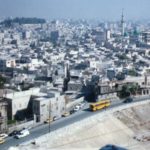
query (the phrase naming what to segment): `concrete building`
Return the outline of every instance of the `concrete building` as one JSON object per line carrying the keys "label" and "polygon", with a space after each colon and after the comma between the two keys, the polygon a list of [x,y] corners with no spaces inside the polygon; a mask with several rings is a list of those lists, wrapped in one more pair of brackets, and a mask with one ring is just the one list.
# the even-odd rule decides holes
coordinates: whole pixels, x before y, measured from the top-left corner
{"label": "concrete building", "polygon": [[71,80],[70,82],[69,80],[68,87],[68,91],[81,91],[83,86],[83,84],[78,80],[74,80],[76,81]]}
{"label": "concrete building", "polygon": [[107,70],[107,77],[109,80],[113,80],[115,78],[116,74],[116,72],[114,68],[110,68],[108,69]]}
{"label": "concrete building", "polygon": [[30,31],[26,31],[22,32],[22,38],[25,39],[30,39],[31,37],[32,32]]}
{"label": "concrete building", "polygon": [[104,32],[99,31],[96,36],[96,43],[102,45],[100,44],[104,45],[103,44],[106,40],[106,33]]}
{"label": "concrete building", "polygon": [[52,43],[56,44],[58,40],[59,36],[59,31],[52,31],[50,37],[50,38],[52,42]]}
{"label": "concrete building", "polygon": [[142,35],[142,42],[145,44],[150,45],[150,31],[146,31],[148,32],[143,32]]}
{"label": "concrete building", "polygon": [[0,44],[2,44],[4,39],[4,33],[0,33]]}
{"label": "concrete building", "polygon": [[90,61],[90,68],[99,69],[101,64],[100,65],[100,61],[98,61],[92,60],[94,61]]}
{"label": "concrete building", "polygon": [[47,96],[42,97],[34,98],[32,102],[33,102],[33,113],[35,117],[37,123],[38,122],[44,122],[46,119],[51,118],[53,119],[55,117],[61,117],[61,116],[65,111],[66,108],[65,104],[65,100],[64,95],[61,95],[60,92],[56,91],[51,91],[50,89],[50,91],[47,95]]}
{"label": "concrete building", "polygon": [[0,60],[0,68],[15,68],[16,66],[16,60],[13,58],[1,57]]}
{"label": "concrete building", "polygon": [[0,133],[5,132],[7,129],[7,102],[4,98],[0,98]]}
{"label": "concrete building", "polygon": [[111,31],[110,30],[106,30],[106,40],[110,40],[111,38]]}
{"label": "concrete building", "polygon": [[15,92],[6,94],[5,97],[6,99],[7,97],[8,107],[8,119],[11,120],[18,118],[19,119],[23,119],[25,117],[25,113],[29,105],[29,102],[31,98],[31,95],[34,95],[38,94],[40,89],[38,88],[34,88],[30,89],[26,91]]}

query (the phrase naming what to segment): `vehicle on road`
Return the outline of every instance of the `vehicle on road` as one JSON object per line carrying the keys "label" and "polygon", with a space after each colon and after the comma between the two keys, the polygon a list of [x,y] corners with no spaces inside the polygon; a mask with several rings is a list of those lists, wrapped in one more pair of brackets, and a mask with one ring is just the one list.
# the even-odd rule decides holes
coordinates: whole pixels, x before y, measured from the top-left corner
{"label": "vehicle on road", "polygon": [[76,105],[74,109],[73,108],[74,112],[75,112],[79,111],[81,107],[78,105]]}
{"label": "vehicle on road", "polygon": [[68,117],[70,114],[70,112],[66,112],[61,116],[64,117]]}
{"label": "vehicle on road", "polygon": [[81,102],[80,104],[79,102],[80,109],[82,109],[84,107],[86,103],[85,102]]}
{"label": "vehicle on road", "polygon": [[134,100],[130,97],[126,98],[123,102],[124,103],[130,103]]}
{"label": "vehicle on road", "polygon": [[4,133],[2,133],[1,135],[0,133],[0,138],[4,138],[8,137],[8,134]]}
{"label": "vehicle on road", "polygon": [[94,103],[90,104],[90,106],[89,106],[91,111],[94,111],[103,109],[109,107],[111,105],[111,101],[109,100],[101,100],[101,101]]}
{"label": "vehicle on road", "polygon": [[76,112],[74,110],[70,110],[70,114],[72,114]]}
{"label": "vehicle on road", "polygon": [[53,121],[55,121],[61,118],[60,116],[54,116],[53,119]]}
{"label": "vehicle on road", "polygon": [[20,132],[21,131],[16,130],[12,131],[9,135],[10,136],[14,136],[20,133]]}
{"label": "vehicle on road", "polygon": [[5,140],[4,138],[0,138],[0,144],[2,144],[6,141]]}
{"label": "vehicle on road", "polygon": [[27,130],[24,130],[20,131],[20,133],[16,135],[15,134],[15,138],[19,139],[23,137],[28,136],[30,134],[29,130],[25,129]]}
{"label": "vehicle on road", "polygon": [[44,121],[44,123],[48,123],[53,122],[53,119],[51,118],[48,119]]}

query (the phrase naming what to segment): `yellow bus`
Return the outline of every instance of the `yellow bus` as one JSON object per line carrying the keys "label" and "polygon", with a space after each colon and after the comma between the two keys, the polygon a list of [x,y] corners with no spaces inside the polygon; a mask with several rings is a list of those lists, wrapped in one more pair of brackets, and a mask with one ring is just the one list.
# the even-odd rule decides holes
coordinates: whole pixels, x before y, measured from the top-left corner
{"label": "yellow bus", "polygon": [[90,105],[90,110],[92,111],[101,110],[101,109],[109,107],[111,105],[111,101],[109,100],[101,100],[101,101],[91,104]]}

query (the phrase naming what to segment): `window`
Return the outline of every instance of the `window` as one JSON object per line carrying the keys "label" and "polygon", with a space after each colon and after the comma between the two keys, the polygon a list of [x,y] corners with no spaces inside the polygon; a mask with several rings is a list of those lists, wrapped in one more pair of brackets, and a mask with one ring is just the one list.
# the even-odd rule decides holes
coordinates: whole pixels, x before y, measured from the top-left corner
{"label": "window", "polygon": [[22,107],[21,103],[20,105],[19,103],[19,107]]}
{"label": "window", "polygon": [[46,104],[42,104],[41,107],[44,107],[45,105]]}
{"label": "window", "polygon": [[36,111],[36,105],[34,105],[34,111]]}

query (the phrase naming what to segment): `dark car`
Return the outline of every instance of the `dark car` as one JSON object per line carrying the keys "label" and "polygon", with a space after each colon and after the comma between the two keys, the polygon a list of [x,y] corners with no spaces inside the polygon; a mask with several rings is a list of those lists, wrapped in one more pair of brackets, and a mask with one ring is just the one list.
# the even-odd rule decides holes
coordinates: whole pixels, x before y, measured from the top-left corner
{"label": "dark car", "polygon": [[125,103],[130,103],[134,100],[130,97],[128,98],[127,98],[122,102]]}
{"label": "dark car", "polygon": [[15,130],[13,131],[8,135],[10,136],[14,136],[20,133],[20,131]]}
{"label": "dark car", "polygon": [[70,110],[70,114],[72,114],[76,112],[74,110]]}
{"label": "dark car", "polygon": [[100,149],[101,150],[126,150],[128,149],[124,148],[114,145],[109,144],[105,146]]}

